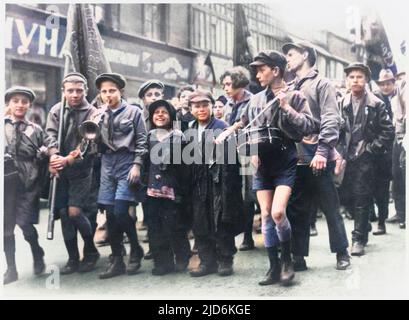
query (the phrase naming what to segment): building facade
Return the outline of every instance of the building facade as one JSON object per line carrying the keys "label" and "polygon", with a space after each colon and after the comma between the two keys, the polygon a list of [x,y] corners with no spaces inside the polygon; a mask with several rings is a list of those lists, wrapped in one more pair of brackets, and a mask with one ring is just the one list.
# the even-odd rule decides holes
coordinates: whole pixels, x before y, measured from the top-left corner
{"label": "building facade", "polygon": [[[233,66],[234,30],[234,4],[141,4],[93,4],[94,13],[105,47],[105,52],[113,71],[123,74],[127,80],[126,97],[132,101],[136,99],[139,86],[148,79],[155,78],[165,82],[165,98],[172,98],[180,86],[193,82],[197,74],[198,58],[205,56],[211,51],[211,56],[216,82],[226,68]],[[17,84],[26,85],[34,89],[38,97],[35,103],[46,112],[52,105],[61,99],[59,84],[63,74],[64,60],[61,52],[66,34],[66,16],[68,9],[68,4],[40,4],[32,5],[6,4],[6,87]],[[243,4],[255,50],[268,49],[281,50],[282,44],[297,37],[288,34],[283,26],[274,16],[270,8],[263,4]],[[345,64],[352,59],[345,50],[334,53],[330,52],[333,48],[348,47],[346,39],[337,39],[336,35],[328,33],[325,42],[316,43],[319,56],[317,66],[321,73],[334,79],[339,79]],[[213,89],[216,95],[222,92],[220,87],[209,81],[205,86]]]}

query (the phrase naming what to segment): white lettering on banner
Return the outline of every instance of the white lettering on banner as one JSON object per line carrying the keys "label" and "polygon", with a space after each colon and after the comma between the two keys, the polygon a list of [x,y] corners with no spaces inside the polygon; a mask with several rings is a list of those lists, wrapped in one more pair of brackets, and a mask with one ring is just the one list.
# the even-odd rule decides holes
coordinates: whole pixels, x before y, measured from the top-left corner
{"label": "white lettering on banner", "polygon": [[52,29],[51,32],[51,38],[47,40],[47,28],[44,26],[40,26],[39,44],[38,53],[40,55],[45,55],[46,50],[46,46],[50,46],[50,56],[55,57],[57,57],[58,31],[58,29]]}
{"label": "white lettering on banner", "polygon": [[6,20],[5,30],[6,34],[5,48],[8,49],[12,49],[12,36],[13,20],[15,20],[11,17],[7,17]]}
{"label": "white lettering on banner", "polygon": [[38,23],[33,23],[30,32],[28,36],[27,36],[23,20],[17,19],[15,21],[20,38],[21,44],[17,49],[18,54],[23,55],[23,54],[27,54],[29,53],[29,49],[28,48],[38,27]]}

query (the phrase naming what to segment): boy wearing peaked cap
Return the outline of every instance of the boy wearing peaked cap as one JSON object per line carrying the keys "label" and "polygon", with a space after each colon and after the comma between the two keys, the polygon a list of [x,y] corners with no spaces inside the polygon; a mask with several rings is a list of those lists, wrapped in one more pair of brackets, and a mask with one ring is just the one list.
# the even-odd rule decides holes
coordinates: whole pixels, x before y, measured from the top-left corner
{"label": "boy wearing peaked cap", "polygon": [[164,100],[158,100],[149,105],[149,119],[152,129],[148,135],[148,148],[149,152],[144,161],[145,178],[144,180],[147,185],[147,198],[144,209],[148,217],[149,239],[150,249],[152,253],[154,262],[153,275],[163,275],[175,271],[184,271],[188,267],[190,256],[190,246],[181,215],[183,197],[186,197],[189,174],[187,169],[182,160],[182,152],[186,142],[183,132],[173,128],[176,117],[176,111],[170,103]]}
{"label": "boy wearing peaked cap", "polygon": [[305,257],[309,255],[309,244],[311,216],[316,205],[314,202],[318,200],[327,220],[330,246],[331,252],[336,254],[336,269],[345,270],[350,264],[350,259],[347,249],[349,245],[344,223],[340,214],[340,207],[338,194],[334,183],[333,174],[335,166],[341,163],[335,148],[338,142],[339,128],[341,121],[340,112],[338,107],[335,88],[329,79],[322,77],[314,67],[317,59],[317,54],[313,45],[305,40],[300,42],[283,44],[282,50],[286,57],[287,63],[287,70],[296,76],[294,81],[295,89],[301,91],[306,98],[312,114],[315,125],[315,132],[297,144],[298,162],[297,166],[296,181],[287,212],[293,228],[292,249],[295,271],[302,271],[307,269]]}
{"label": "boy wearing peaked cap", "polygon": [[[87,81],[83,75],[76,72],[66,74],[62,81],[61,88],[66,102],[64,106],[58,103],[51,108],[47,118],[46,129],[47,136],[46,142],[50,155],[49,171],[53,175],[58,175],[56,198],[56,211],[61,219],[62,232],[68,256],[68,260],[65,266],[60,271],[63,275],[77,272],[88,272],[94,269],[96,263],[100,256],[93,242],[96,222],[96,211],[89,208],[93,167],[95,154],[87,153],[81,159],[72,157],[72,151],[77,151],[83,140],[78,128],[85,121],[90,120],[97,111],[86,99],[88,88]],[[80,262],[77,238],[78,231],[84,241],[83,258]],[[60,122],[63,122],[62,145],[58,144]],[[64,118],[60,119],[60,109],[64,107]]]}
{"label": "boy wearing peaked cap", "polygon": [[[112,252],[112,260],[105,271],[99,275],[100,279],[108,279],[126,273],[130,275],[136,274],[140,268],[143,255],[143,249],[139,244],[134,221],[129,214],[129,207],[136,204],[136,195],[132,190],[131,186],[137,184],[140,179],[140,171],[144,156],[147,151],[146,146],[146,130],[140,109],[128,104],[122,97],[123,90],[126,84],[125,80],[120,74],[100,74],[96,79],[96,84],[101,98],[107,107],[99,122],[100,132],[100,147],[102,155],[101,162],[101,178],[98,199],[98,204],[104,208],[107,214],[107,224],[110,244]],[[131,248],[128,265],[127,267],[123,261],[121,244],[124,232],[128,236]]]}
{"label": "boy wearing peaked cap", "polygon": [[374,167],[376,158],[385,154],[392,148],[394,133],[392,122],[385,108],[385,104],[365,87],[370,78],[370,69],[362,63],[352,63],[345,68],[347,86],[351,91],[340,100],[340,108],[344,121],[344,125],[340,133],[340,139],[339,148],[343,157],[347,162],[343,184],[351,187],[353,202],[354,222],[354,229],[352,233],[352,243],[351,256],[361,256],[365,254],[365,247],[368,241],[369,214],[372,204],[374,181],[375,174]]}
{"label": "boy wearing peaked cap", "polygon": [[39,201],[41,189],[41,168],[48,155],[47,150],[43,144],[45,135],[41,127],[27,120],[26,115],[35,97],[34,93],[30,88],[16,86],[6,90],[5,101],[10,113],[4,120],[5,139],[4,206],[4,231],[3,238],[7,267],[3,280],[3,284],[7,284],[17,280],[18,276],[15,259],[15,240],[14,231],[16,224],[20,227],[26,240],[30,245],[34,262],[34,275],[40,275],[45,271],[44,252],[39,244],[37,231],[33,224],[38,223],[39,207]]}

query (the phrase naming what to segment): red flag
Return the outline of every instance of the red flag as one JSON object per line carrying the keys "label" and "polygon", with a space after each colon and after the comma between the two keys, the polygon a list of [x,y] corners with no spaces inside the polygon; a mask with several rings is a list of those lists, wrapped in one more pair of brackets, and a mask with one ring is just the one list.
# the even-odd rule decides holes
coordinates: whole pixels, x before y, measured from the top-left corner
{"label": "red flag", "polygon": [[67,31],[65,43],[65,50],[64,54],[69,56],[70,60],[70,69],[76,72],[79,72],[85,76],[88,82],[89,91],[88,92],[88,97],[90,100],[94,99],[98,92],[95,83],[96,76],[102,73],[111,72],[110,64],[105,56],[103,42],[97,26],[92,8],[89,4],[70,4],[67,16]]}

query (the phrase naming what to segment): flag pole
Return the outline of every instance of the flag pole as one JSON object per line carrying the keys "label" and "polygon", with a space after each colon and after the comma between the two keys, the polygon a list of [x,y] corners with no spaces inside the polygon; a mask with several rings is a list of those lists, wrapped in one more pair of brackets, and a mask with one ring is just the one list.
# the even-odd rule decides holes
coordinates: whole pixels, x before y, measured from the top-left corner
{"label": "flag pole", "polygon": [[[52,179],[50,186],[49,209],[48,221],[47,232],[47,240],[53,240],[54,236],[54,227],[56,204],[56,197],[58,180],[58,176],[56,174]],[[58,138],[57,137],[58,144],[58,148],[60,151],[63,142],[63,138],[62,134],[64,127],[64,112],[66,102],[63,89],[61,91],[61,106],[59,115],[59,119]],[[69,64],[70,60],[68,55],[64,54],[65,59],[64,68],[64,73],[63,78],[68,74]]]}

